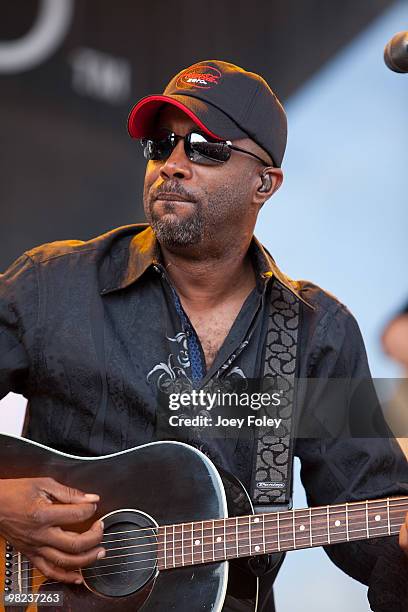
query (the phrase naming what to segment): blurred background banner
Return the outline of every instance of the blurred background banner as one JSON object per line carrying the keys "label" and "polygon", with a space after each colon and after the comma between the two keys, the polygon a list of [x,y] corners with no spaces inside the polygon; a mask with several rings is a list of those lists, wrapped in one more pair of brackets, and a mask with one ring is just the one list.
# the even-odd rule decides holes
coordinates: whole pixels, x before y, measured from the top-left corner
{"label": "blurred background banner", "polygon": [[[383,47],[396,32],[408,29],[408,0],[204,0],[200,3],[187,0],[112,1],[104,0],[0,0],[0,272],[27,248],[56,239],[88,239],[119,225],[143,221],[142,188],[145,165],[139,146],[126,135],[126,118],[133,103],[146,94],[162,91],[168,80],[178,71],[199,60],[215,58],[230,61],[263,75],[285,104],[289,125],[288,149],[283,165],[285,184],[262,209],[255,231],[285,272],[295,278],[309,278],[340,298],[353,311],[363,332],[372,373],[378,378],[397,377],[402,371],[383,355],[380,338],[385,325],[408,300],[406,265],[408,259],[407,210],[408,177],[406,157],[408,126],[408,75],[393,74],[383,63]],[[321,548],[289,554],[278,577],[276,593],[278,612],[367,612],[366,588],[344,575],[328,559]],[[19,432],[26,399],[11,394],[0,403],[0,431]],[[294,506],[306,505],[297,470]]]}
{"label": "blurred background banner", "polygon": [[352,0],[208,0],[201,2],[151,0],[147,2],[124,0],[114,4],[109,0],[2,0],[0,22],[0,135],[1,139],[0,194],[1,217],[0,270],[4,268],[25,249],[50,240],[73,238],[87,239],[113,227],[143,220],[141,195],[144,167],[138,146],[126,136],[126,119],[131,105],[142,96],[162,90],[172,75],[198,60],[217,58],[232,62],[263,75],[284,101],[390,4],[387,0],[356,2]]}

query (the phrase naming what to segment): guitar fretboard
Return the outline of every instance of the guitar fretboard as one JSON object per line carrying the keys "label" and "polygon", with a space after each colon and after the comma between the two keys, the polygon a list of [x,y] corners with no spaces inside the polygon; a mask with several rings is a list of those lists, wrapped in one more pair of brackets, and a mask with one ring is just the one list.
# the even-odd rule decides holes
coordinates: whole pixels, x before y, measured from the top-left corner
{"label": "guitar fretboard", "polygon": [[408,496],[286,511],[221,519],[199,521],[165,526],[161,526],[158,531],[158,566],[160,570],[275,552],[286,551],[398,534],[408,509]]}

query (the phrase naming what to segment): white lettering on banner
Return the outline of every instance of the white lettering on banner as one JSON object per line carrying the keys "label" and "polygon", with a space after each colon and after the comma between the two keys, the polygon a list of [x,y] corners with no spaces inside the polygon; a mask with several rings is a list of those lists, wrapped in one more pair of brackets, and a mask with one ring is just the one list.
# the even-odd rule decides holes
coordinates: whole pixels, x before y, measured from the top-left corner
{"label": "white lettering on banner", "polygon": [[112,104],[116,104],[124,102],[129,98],[131,87],[131,67],[130,63],[127,59],[116,57],[106,53],[90,48],[81,47],[73,51],[70,58],[70,62],[72,69],[72,87],[77,93],[94,98],[100,99]]}
{"label": "white lettering on banner", "polygon": [[280,406],[282,391],[276,392],[271,394],[267,393],[253,393],[221,392],[209,393],[202,390],[191,390],[190,392],[176,393],[169,394],[169,406],[170,410],[177,410],[182,406],[188,406],[199,407],[211,411],[216,404],[223,406],[231,406],[238,405],[241,407],[248,407],[257,412],[261,407],[274,406]]}
{"label": "white lettering on banner", "polygon": [[32,69],[48,60],[62,44],[70,28],[74,11],[74,0],[41,0],[36,20],[30,30],[20,38],[8,41],[0,41],[0,73],[14,74]]}
{"label": "white lettering on banner", "polygon": [[169,417],[169,425],[172,427],[197,427],[201,428],[210,427],[221,427],[223,428],[228,427],[240,429],[245,425],[250,428],[253,425],[260,427],[279,428],[282,421],[282,419],[269,418],[265,416],[261,417],[248,416],[245,418],[225,418],[218,416],[216,420],[209,416],[200,414],[193,417],[189,417],[184,415],[173,415]]}

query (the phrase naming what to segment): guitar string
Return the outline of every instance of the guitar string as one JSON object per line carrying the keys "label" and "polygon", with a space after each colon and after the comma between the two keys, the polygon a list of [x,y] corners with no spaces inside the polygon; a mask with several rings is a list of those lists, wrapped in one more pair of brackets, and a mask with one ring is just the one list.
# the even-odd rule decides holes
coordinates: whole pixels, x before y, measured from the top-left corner
{"label": "guitar string", "polygon": [[[264,523],[270,523],[277,520],[277,514],[279,514],[279,521],[282,522],[286,520],[292,522],[294,512],[296,521],[303,519],[309,520],[309,509],[303,510],[285,511],[280,513],[276,513],[252,515],[233,517],[225,517],[226,522],[232,521],[231,525],[227,525],[227,528],[236,529],[236,520],[238,517],[239,523],[238,527],[247,527],[253,518],[259,518],[264,517]],[[176,524],[164,525],[159,526],[159,530],[163,531],[165,527],[173,531],[176,527],[184,528],[192,524],[196,525],[196,530],[202,533],[201,521],[194,521]],[[327,525],[327,512],[320,514],[312,512],[312,518],[317,525],[322,524]],[[330,517],[339,514],[346,514],[350,515],[352,511],[364,513],[364,518],[366,512],[365,507],[361,509],[351,509],[329,513]],[[120,538],[113,540],[101,540],[103,544],[133,540],[142,539],[147,536],[138,536],[129,538]],[[113,532],[105,534],[107,537],[122,533],[138,533],[142,531],[146,531],[158,528],[153,527],[137,530],[132,530],[120,532]],[[208,519],[203,522],[220,523],[219,525],[214,525],[215,530],[218,528],[223,529],[224,519],[220,518],[216,519]],[[407,504],[390,504],[390,512],[395,508],[406,506],[406,511],[408,511],[408,501]],[[297,513],[302,511],[306,512],[307,516],[297,516]],[[213,530],[213,524],[208,527],[204,527],[204,531]],[[314,520],[319,517],[323,517],[322,521]],[[251,519],[247,522],[241,522],[246,519]],[[376,514],[381,510],[377,507]],[[385,506],[384,510],[388,510]],[[396,511],[401,512],[401,510]]]}
{"label": "guitar string", "polygon": [[[92,578],[122,574],[131,572],[138,571],[152,570],[156,568],[157,564],[151,566],[146,566],[142,568],[136,568],[114,572],[103,573],[99,574],[95,574]],[[47,585],[61,584],[61,581],[50,581],[41,579],[41,581],[37,583],[32,583],[32,588],[42,585],[45,581]],[[215,562],[222,562],[226,560],[225,558],[215,560]],[[214,562],[213,560],[209,560],[204,563],[210,563]],[[398,531],[389,534],[392,535],[397,535]],[[193,567],[194,563],[190,565],[186,565],[185,567]],[[321,544],[317,544],[313,546],[314,547],[321,546]],[[399,531],[399,526],[393,526],[393,528],[397,527]],[[306,545],[306,548],[313,548],[311,547]],[[356,537],[353,541],[358,541]],[[42,577],[37,575],[37,579]],[[305,547],[300,546],[299,549]],[[32,579],[36,578],[34,575]],[[174,566],[177,567],[183,567],[181,566]],[[117,565],[122,565],[120,564],[114,564]],[[173,568],[167,568],[170,569],[175,569]]]}
{"label": "guitar string", "polygon": [[[300,510],[293,510],[276,513],[254,515],[254,514],[238,517],[240,523],[238,527],[247,527],[254,518],[260,518],[259,525],[263,515],[265,524],[276,522],[279,513],[279,522],[288,521],[293,521],[293,513],[306,512],[308,516],[295,516],[296,521],[303,519],[309,520],[310,510],[305,508]],[[120,538],[116,540],[104,540],[103,538],[122,533],[139,533],[156,530],[155,534],[157,537],[157,527],[152,526],[140,529],[133,529],[126,531],[119,531],[105,534],[102,539],[101,544],[107,544],[113,542],[117,542],[133,540],[140,540],[146,537],[145,535],[129,538]],[[312,507],[312,518],[317,528],[321,522],[324,526],[327,522],[327,511],[321,514],[315,513]],[[360,512],[365,514],[365,501],[364,508],[351,508],[329,513],[330,517],[341,514],[347,513],[350,517],[351,512]],[[178,523],[174,525],[163,525],[159,526],[158,530],[163,531],[165,527],[172,530],[179,527],[195,524],[195,521],[183,523]],[[214,529],[223,528],[225,519],[219,518],[217,519],[204,519],[205,523],[215,523],[220,522],[219,526],[214,525]],[[398,509],[408,505],[408,501],[407,504],[390,504],[390,513],[394,510],[402,512]],[[233,520],[234,525],[227,525],[227,529],[232,526],[235,530],[236,524],[236,517],[226,517],[225,521]],[[213,525],[208,527],[204,527],[204,531],[213,530]],[[372,511],[378,513],[381,508],[371,508]],[[193,531],[203,531],[201,526]],[[322,521],[316,520],[320,517],[323,517]],[[383,509],[387,511],[387,506]],[[13,554],[15,557],[18,553]],[[202,521],[199,521],[200,526]],[[390,500],[397,498],[390,498]],[[242,522],[245,520],[249,522]]]}
{"label": "guitar string", "polygon": [[[292,520],[292,513],[310,512],[310,508],[302,508],[289,511],[285,511],[278,513],[266,513],[255,516],[264,516],[266,520],[271,520],[266,517],[273,515],[274,520],[279,513],[280,520]],[[403,496],[388,498],[390,507],[394,507],[407,506],[408,511],[408,497]],[[360,502],[348,502],[348,506],[347,510],[349,514],[352,512],[365,512],[366,501]],[[314,517],[323,516],[326,521],[327,515],[327,506],[315,506],[311,508]],[[330,516],[346,512],[346,503],[330,505],[330,508],[344,507],[343,510],[330,511]],[[124,531],[112,532],[106,535],[110,536],[125,533],[147,531],[153,527],[148,528]],[[376,500],[367,500],[369,504],[381,503],[385,506],[383,510],[386,510],[388,505],[387,498]],[[179,523],[172,525],[163,525],[158,528],[169,527],[167,528],[177,527],[192,523],[188,521],[184,523]],[[203,522],[211,522],[223,521],[223,518],[207,519]],[[238,517],[240,520],[250,518],[256,515],[245,515]],[[321,509],[325,511],[320,514],[314,511]],[[398,500],[404,500],[403,503],[392,503]],[[362,508],[353,507],[361,504],[365,507]],[[227,520],[236,517],[225,517]],[[379,508],[371,508],[371,510],[379,510]],[[205,529],[212,529],[212,527],[205,527]]]}
{"label": "guitar string", "polygon": [[[312,511],[312,518],[315,519],[319,517],[323,517],[323,522],[327,522],[327,506],[317,506],[315,507],[296,509],[289,511],[284,511],[279,513],[270,513],[255,515],[244,515],[237,518],[241,521],[247,519],[251,519],[255,516],[260,517],[264,517],[265,522],[270,522],[275,521],[278,514],[280,522],[286,520],[293,521],[293,513],[295,513],[295,520],[306,518],[308,519],[310,511]],[[353,512],[365,512],[366,502],[349,502],[346,510],[345,504],[337,504],[328,507],[331,508],[344,506],[343,510],[333,511],[329,512],[330,517],[347,512],[349,516]],[[140,533],[158,528],[154,526],[145,528],[113,532],[104,535],[101,543],[109,543],[110,541],[103,538],[123,533]],[[403,507],[407,506],[408,511],[408,498],[404,497],[398,497],[394,498],[389,498],[389,507],[390,511],[395,508]],[[158,529],[163,531],[164,527],[171,529],[195,523],[195,521],[191,521],[172,525],[161,525]],[[386,500],[368,500],[368,503],[380,503],[384,504],[385,508],[370,508],[370,512],[378,511],[382,509],[387,511],[388,504]],[[216,519],[205,519],[205,523],[209,522],[214,523],[220,522],[220,526],[223,527],[224,518],[218,518]],[[225,517],[225,521],[234,520],[234,529],[235,527],[235,517]],[[394,500],[402,500],[407,500],[402,503],[393,503]],[[324,512],[320,514],[314,511],[320,509],[324,509]],[[306,517],[298,516],[302,512],[308,513]],[[212,530],[212,525],[208,527],[204,527],[204,530]],[[358,505],[363,504],[362,508],[353,507],[354,504]],[[140,536],[131,539],[140,539],[146,536]],[[249,523],[240,523],[243,527]],[[122,539],[112,541],[121,541]]]}
{"label": "guitar string", "polygon": [[[275,521],[279,513],[280,521],[288,520],[292,521],[293,513],[295,513],[295,519],[305,518],[298,515],[302,512],[307,512],[307,519],[311,508],[313,518],[324,517],[324,522],[327,521],[327,506],[318,506],[310,508],[296,509],[290,511],[285,511],[278,513],[269,513],[256,515],[246,515],[237,517],[241,521],[247,519],[251,519],[255,516],[261,517],[264,516],[264,520],[268,522]],[[366,508],[366,501],[362,502],[349,502],[347,510],[349,515],[353,512],[365,512]],[[402,497],[400,498],[389,498],[390,502],[389,504],[390,510],[394,508],[406,506],[408,511],[408,498]],[[153,527],[140,529],[107,533],[107,537],[122,533],[139,533],[143,531],[150,531]],[[161,525],[158,529],[170,528],[170,529],[197,522],[195,521],[188,521],[183,523],[179,523],[172,525]],[[342,514],[346,512],[345,504],[337,504],[329,507],[331,508],[340,506],[344,506],[344,510],[330,511],[328,515],[333,516],[337,514]],[[220,522],[220,526],[223,527],[224,518],[218,518],[216,519],[207,519],[203,522]],[[372,503],[381,501],[384,505],[384,510],[387,510],[387,501],[377,500],[371,500]],[[353,504],[363,504],[363,508],[349,507]],[[398,500],[400,499],[407,500],[402,503],[392,503],[393,500]],[[235,520],[236,517],[225,517],[225,520]],[[323,513],[318,513],[314,511],[320,509],[324,509]],[[371,508],[370,511],[377,511],[381,508]],[[212,529],[212,525],[208,527],[204,527],[205,530]],[[199,529],[201,530],[201,521],[197,521],[200,525]],[[233,526],[235,529],[235,521]],[[243,523],[244,526],[248,523]]]}
{"label": "guitar string", "polygon": [[[112,564],[105,564],[104,561],[112,559],[127,557],[142,554],[149,554],[150,552],[154,553],[155,551],[153,548],[152,550],[148,550],[141,553],[127,553],[123,555],[108,555],[101,561],[101,565],[86,567],[85,570],[109,567],[120,566],[123,564],[121,562]],[[183,559],[186,555],[194,557],[196,553],[200,556],[199,552],[195,553],[194,554],[193,549],[189,552],[184,553],[184,549],[187,547],[182,546],[178,548],[174,548],[175,552],[175,556],[179,556]],[[158,561],[167,560],[168,554],[164,557],[156,557],[147,559],[131,561],[126,561],[126,563],[142,563],[146,561]],[[295,543],[300,539],[302,539],[310,541],[310,537],[306,534],[295,538],[295,542],[293,544],[295,551],[296,549]],[[227,546],[225,550],[231,550],[236,547],[235,540],[227,538],[227,542],[231,543],[232,542],[234,546]],[[248,544],[239,544],[239,546],[246,547],[250,549],[254,547],[254,545],[251,545],[248,541]],[[280,543],[289,542],[293,541],[293,537],[288,539],[280,539]],[[355,533],[359,531],[365,531],[364,527],[363,529],[349,530],[348,533]],[[344,531],[343,532],[339,532],[333,535],[343,535],[348,532]],[[209,551],[205,551],[205,553],[214,553],[213,548]],[[315,546],[322,546],[324,543],[315,543]],[[373,528],[374,529],[380,529],[382,526]],[[397,527],[397,525],[392,525],[393,529]],[[262,551],[258,554],[267,554]],[[247,556],[246,555],[239,555],[239,557],[243,556]],[[318,533],[315,538],[319,537]],[[357,541],[357,537],[353,540]],[[173,551],[172,549],[171,554],[172,556]],[[182,552],[176,552],[176,550],[180,551]],[[201,557],[204,558],[202,554]]]}
{"label": "guitar string", "polygon": [[[108,555],[100,561],[104,568],[104,560],[128,557],[139,555],[153,554],[156,552],[156,548],[150,549],[141,552],[133,552],[120,555]],[[176,547],[172,547],[171,550],[165,552],[170,552],[173,557],[173,550],[174,552],[174,556],[178,556],[182,557],[186,554],[190,554],[195,555],[193,547],[190,553],[183,553],[184,549],[192,546],[189,544],[186,546]],[[305,535],[287,539],[280,538],[279,543],[294,541],[293,545],[296,549],[295,543],[300,539],[308,539],[310,542],[310,535]],[[132,563],[142,563],[145,561],[151,561],[155,560],[159,561],[163,560],[167,560],[168,554],[164,557],[159,557],[157,556],[151,559],[146,559],[133,561]],[[225,541],[234,545],[232,546],[227,546],[226,549],[236,548],[235,539],[228,539],[228,536]],[[360,529],[348,530],[349,533],[356,533],[360,531],[365,531],[365,527]],[[343,535],[348,531],[341,531],[332,535]],[[248,541],[248,544],[242,544],[240,545],[251,549],[252,547]],[[212,547],[210,551],[204,551],[211,553],[213,550],[212,544],[204,544]],[[102,566],[92,566],[84,569],[92,569]],[[377,529],[384,528],[384,526],[377,527],[373,527],[372,530]],[[315,537],[319,537],[319,533]],[[177,541],[181,543],[181,540]],[[328,543],[326,539],[325,543]],[[323,546],[323,543],[319,544]]]}
{"label": "guitar string", "polygon": [[[98,577],[102,576],[113,575],[121,574],[136,571],[143,571],[147,569],[155,569],[156,564],[153,566],[146,566],[142,568],[135,568],[128,570],[124,570],[117,572],[111,572],[99,574],[95,574],[94,577]],[[60,581],[53,581],[51,582],[47,581],[47,584],[60,584]],[[45,581],[41,579],[41,582],[32,585],[33,587],[41,585]],[[224,561],[225,558],[216,560],[216,562]],[[395,535],[399,532],[394,532],[390,535]],[[212,562],[214,560],[209,560],[205,563]],[[316,543],[315,547],[320,545]],[[307,545],[306,548],[310,548]],[[114,564],[117,565],[122,565],[120,564]],[[356,539],[353,540],[356,541]],[[301,548],[303,547],[298,547]],[[177,566],[180,567],[182,566]]]}
{"label": "guitar string", "polygon": [[[107,555],[100,563],[100,565],[92,566],[83,569],[85,570],[100,569],[111,566],[122,566],[121,562],[113,564],[105,564],[104,561],[116,558],[121,558],[134,556],[140,554],[145,554],[154,553],[155,549],[145,551],[142,553],[129,553],[121,555]],[[283,544],[287,542],[293,542],[289,550],[293,547],[294,551],[298,548],[297,543],[301,540],[306,540],[310,543],[310,535],[307,534],[287,539],[283,538],[279,540],[280,544]],[[168,554],[164,557],[156,556],[153,558],[132,561],[126,560],[126,564],[133,563],[144,563],[148,561],[153,561],[158,562],[167,560]],[[190,553],[184,553],[184,547],[174,547],[174,559],[177,555],[183,559],[186,555],[190,556],[191,554],[193,560],[195,554],[192,549]],[[395,535],[398,533],[401,526],[400,524],[396,525],[392,524],[390,528],[399,530],[390,534],[381,534],[376,537],[381,537],[384,535]],[[233,542],[233,546],[229,546],[225,547],[225,550],[236,550],[236,544],[234,539],[230,539],[226,538],[227,542]],[[327,541],[319,543],[314,541],[313,546],[307,546],[307,548],[321,546],[328,543]],[[361,531],[365,531],[365,527],[360,529],[348,530],[348,533],[356,533]],[[335,535],[342,535],[347,534],[347,531],[337,531]],[[22,573],[27,572],[32,572],[34,568],[29,568],[25,569],[22,569]],[[254,547],[249,544],[240,544],[241,548],[243,546],[250,549]],[[151,569],[150,566],[146,566],[137,569],[141,571],[144,569]],[[377,527],[373,527],[372,530],[384,528],[384,526],[379,526]],[[213,549],[205,552],[212,553],[215,551]],[[95,574],[92,578],[102,575],[100,574]],[[273,542],[266,542],[266,545],[275,543]],[[252,556],[245,553],[241,556]],[[316,534],[315,539],[319,537],[319,534]],[[218,561],[224,560],[224,556],[222,559],[218,559]],[[357,541],[358,537],[353,540]],[[224,544],[222,548],[224,551]],[[173,554],[173,548],[171,552]],[[263,552],[258,554],[264,554]],[[125,572],[128,570],[122,570]]]}
{"label": "guitar string", "polygon": [[[175,543],[182,543],[182,547],[184,545],[185,539],[193,539],[203,541],[205,545],[210,545],[213,541],[212,535],[204,535],[203,537],[199,537],[197,533],[196,536],[192,530],[190,533],[186,531],[186,538],[176,540],[172,536],[170,548],[173,549]],[[127,549],[145,547],[151,544],[135,544],[127,546],[117,547],[107,549],[108,552],[117,551],[123,550],[123,547]],[[349,531],[362,531],[366,532],[367,528],[366,521],[365,519],[359,522],[363,527],[356,529],[349,529]],[[266,527],[265,531],[269,533],[275,533],[275,526]],[[369,527],[369,531],[370,530],[381,528],[387,528],[388,524],[384,525]],[[227,530],[227,536],[231,535],[234,537],[232,539],[228,540],[228,536],[225,540],[230,541],[235,541],[235,528],[233,529],[234,533],[229,535]],[[256,530],[252,530],[252,537],[261,537],[256,532]],[[240,526],[248,528],[252,523],[248,522]],[[145,550],[140,552],[130,553],[131,554],[146,554],[147,551]],[[327,521],[321,521],[320,525],[324,525],[326,530],[327,525]],[[239,535],[246,537],[250,534],[248,533],[240,534]],[[261,522],[255,524],[261,529]],[[130,539],[122,539],[126,542],[136,538],[132,538]],[[315,538],[321,536],[324,534],[316,534]],[[338,527],[334,525],[332,529],[338,529]],[[340,531],[336,531],[333,535],[337,535]],[[357,527],[357,523],[351,526],[353,527]],[[164,541],[160,541],[160,536],[159,538],[159,543],[164,543]],[[198,531],[202,534],[202,528]],[[280,530],[282,530],[282,525],[280,525]],[[294,536],[296,540],[296,532]],[[209,540],[209,542],[205,542],[205,540]],[[190,546],[190,544],[186,544],[186,546]],[[167,541],[165,544],[167,548]],[[111,555],[110,558],[114,558]],[[394,516],[393,518],[398,518]],[[276,532],[277,534],[277,527]]]}
{"label": "guitar string", "polygon": [[[199,534],[203,534],[203,529],[186,531],[186,537],[203,540],[209,539],[211,544],[212,538],[212,527],[205,527],[204,530],[205,531],[211,530],[211,535],[202,535],[199,539]],[[147,543],[145,544],[132,544],[128,546],[124,546],[111,548],[107,549],[109,552],[117,550],[121,550],[124,548],[142,548],[150,545],[152,543]],[[270,533],[274,533],[278,531],[276,517],[274,521],[266,521],[267,524],[276,523],[276,525],[266,526],[265,531]],[[313,526],[317,529],[322,528],[323,525],[326,530],[327,523],[326,519],[321,521],[314,521]],[[146,535],[142,537],[132,538],[122,538],[118,540],[113,540],[110,542],[128,542],[132,540],[145,539]],[[367,523],[365,518],[356,523],[363,525],[362,527],[354,530],[355,531],[366,531],[367,527]],[[239,524],[239,527],[246,529],[250,526],[250,524],[254,525],[254,523],[247,521],[249,522]],[[185,538],[179,540],[175,540],[172,535],[171,545],[175,543],[185,542]],[[394,516],[403,511],[399,510],[393,513],[390,509],[390,517],[397,518]],[[150,537],[158,538],[160,543],[160,535],[164,535],[163,533],[159,534],[153,533]],[[386,527],[381,525],[376,527],[372,527],[368,526],[369,530],[376,529],[380,527]],[[308,524],[310,517],[306,516],[304,517],[300,517],[305,519]],[[253,536],[257,538],[256,527],[253,531]],[[262,526],[261,520],[256,524],[258,528]],[[136,554],[146,554],[146,550],[139,553],[133,553]],[[228,528],[233,528],[235,533],[235,525],[231,526],[228,526]],[[280,525],[280,529],[285,526],[279,521]],[[316,534],[315,538],[324,535],[322,534]],[[13,558],[17,557],[19,553],[14,553]],[[338,528],[335,524],[331,529]],[[169,542],[169,549],[172,549],[172,547]],[[184,525],[191,525],[191,523],[187,523]],[[356,528],[356,524],[351,526]],[[166,539],[166,548],[167,546],[167,537]],[[223,526],[218,527],[223,529]],[[340,532],[337,531],[335,535]],[[190,546],[187,543],[186,546]]]}
{"label": "guitar string", "polygon": [[[89,578],[94,578],[107,575],[125,573],[128,571],[143,571],[157,567],[157,561],[163,560],[160,558],[155,558],[151,559],[146,559],[143,561],[156,561],[155,565],[151,566],[146,566],[123,570],[119,572],[114,572],[98,574],[95,574]],[[220,559],[211,558],[206,560],[202,556],[202,562],[192,561],[191,563],[185,562],[166,569],[173,569],[177,567],[193,567],[194,565],[208,563],[215,563],[227,560],[223,557]],[[108,563],[97,567],[100,569],[105,569],[109,567],[122,567],[124,563]],[[141,563],[141,561],[126,561],[126,565],[138,563]],[[294,550],[299,550],[306,547],[301,545]],[[243,555],[237,555],[237,558],[246,556],[245,554]],[[42,582],[35,584],[31,586],[39,586]],[[321,545],[315,543],[314,547],[321,546]],[[38,578],[41,576],[36,576],[33,578]],[[358,541],[356,538],[352,541]],[[236,547],[228,547],[231,549]],[[167,568],[159,568],[164,570]],[[46,584],[50,584],[48,580]],[[262,555],[264,552],[258,554]],[[256,557],[256,552],[255,555],[251,555]],[[288,552],[291,552],[290,548]],[[390,535],[395,535],[394,533]]]}

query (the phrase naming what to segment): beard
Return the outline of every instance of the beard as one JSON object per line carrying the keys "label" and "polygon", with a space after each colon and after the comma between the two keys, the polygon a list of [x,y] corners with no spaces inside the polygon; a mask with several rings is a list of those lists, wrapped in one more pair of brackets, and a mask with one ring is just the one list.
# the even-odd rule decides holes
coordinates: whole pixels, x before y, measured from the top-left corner
{"label": "beard", "polygon": [[[235,234],[236,219],[246,215],[248,204],[248,184],[246,180],[236,181],[233,186],[227,183],[214,192],[201,187],[200,199],[192,195],[175,179],[166,181],[156,192],[150,194],[146,188],[144,193],[145,211],[147,219],[154,231],[159,242],[166,247],[184,247],[197,245],[205,240],[214,241],[219,234],[220,228],[224,228],[225,235],[230,233]],[[172,193],[190,200],[191,210],[188,215],[176,216],[176,206],[170,201],[163,200],[164,213],[158,213],[154,206],[161,193]]]}
{"label": "beard", "polygon": [[[202,202],[198,200],[190,193],[177,181],[173,180],[169,180],[161,186],[158,190],[151,194],[145,191],[144,196],[146,217],[154,231],[159,242],[167,247],[178,247],[197,245],[203,238],[205,222],[203,215],[203,209]],[[190,201],[189,205],[191,208],[188,215],[177,216],[177,205],[174,205],[172,201],[163,200],[163,210],[160,214],[155,208],[155,202],[163,193],[172,193]]]}
{"label": "beard", "polygon": [[[170,218],[167,216],[163,218],[154,211],[154,201],[151,201],[149,207],[150,214],[148,219],[156,235],[159,242],[168,247],[190,246],[198,244],[203,238],[204,228],[204,222],[201,203],[197,202],[193,204],[193,210],[189,216],[181,218],[174,215]],[[166,213],[170,213],[174,212],[175,207],[170,201],[165,201],[164,207]]]}

